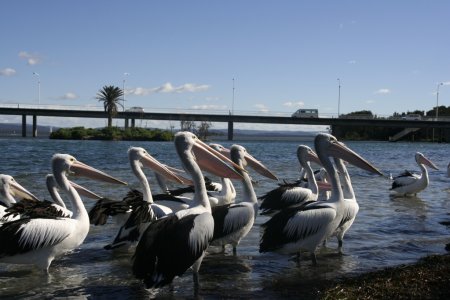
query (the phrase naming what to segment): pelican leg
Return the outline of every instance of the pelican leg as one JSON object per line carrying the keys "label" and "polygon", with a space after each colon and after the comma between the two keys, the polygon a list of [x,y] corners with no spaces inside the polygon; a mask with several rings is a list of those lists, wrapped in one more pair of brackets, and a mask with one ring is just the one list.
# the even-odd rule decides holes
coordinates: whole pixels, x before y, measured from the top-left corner
{"label": "pelican leg", "polygon": [[343,254],[343,249],[342,251],[343,245],[343,241],[344,240],[340,239],[338,241],[338,252],[339,254]]}
{"label": "pelican leg", "polygon": [[312,263],[315,267],[317,264],[316,256],[314,252],[312,252],[311,255],[311,256]]}

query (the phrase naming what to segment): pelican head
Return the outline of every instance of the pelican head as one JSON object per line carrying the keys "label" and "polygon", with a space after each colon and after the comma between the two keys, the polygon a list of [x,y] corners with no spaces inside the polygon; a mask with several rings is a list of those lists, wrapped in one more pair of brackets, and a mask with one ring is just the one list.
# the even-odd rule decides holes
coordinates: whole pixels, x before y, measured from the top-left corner
{"label": "pelican head", "polygon": [[277,180],[279,179],[264,165],[259,161],[249,154],[245,147],[244,147],[240,145],[234,144],[229,151],[231,153],[231,157],[233,161],[242,161],[244,167],[248,166],[247,165],[253,169],[260,174],[270,179]]}
{"label": "pelican head", "polygon": [[322,165],[322,164],[319,158],[315,152],[309,147],[305,145],[299,145],[297,149],[297,156],[299,161],[301,165],[306,165],[308,161],[309,162],[312,162]]}
{"label": "pelican head", "polygon": [[203,142],[193,133],[184,131],[176,133],[174,140],[177,152],[180,157],[190,157],[195,159],[200,168],[205,170],[220,177],[235,179],[242,179],[241,175],[235,171],[232,167],[245,171],[241,167],[234,163],[228,158]]}
{"label": "pelican head", "polygon": [[24,199],[34,200],[38,201],[38,198],[35,196],[16,181],[12,176],[3,174],[0,174],[0,192],[7,200],[7,194],[11,195],[12,197],[16,197]]}
{"label": "pelican head", "polygon": [[333,136],[325,133],[321,133],[316,136],[315,141],[315,146],[316,150],[321,148],[325,155],[340,158],[348,162],[353,165],[369,172],[373,173],[384,176],[379,170],[370,163],[355,152],[349,148],[344,144],[340,142]]}
{"label": "pelican head", "polygon": [[423,164],[428,166],[436,170],[439,170],[437,166],[430,160],[423,155],[422,153],[418,152],[415,155],[415,159],[418,164]]}

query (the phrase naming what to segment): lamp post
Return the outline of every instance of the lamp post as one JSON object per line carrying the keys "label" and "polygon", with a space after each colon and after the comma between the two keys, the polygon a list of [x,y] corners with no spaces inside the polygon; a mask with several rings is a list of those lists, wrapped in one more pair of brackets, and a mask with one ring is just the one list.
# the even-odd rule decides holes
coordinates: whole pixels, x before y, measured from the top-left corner
{"label": "lamp post", "polygon": [[123,90],[122,88],[123,94],[123,111],[125,111],[125,86],[126,76],[127,76],[130,74],[126,72],[122,75],[124,75],[123,82]]}
{"label": "lamp post", "polygon": [[340,115],[340,93],[341,85],[340,78],[337,78],[338,84],[338,119]]}
{"label": "lamp post", "polygon": [[37,72],[33,72],[33,75],[37,76],[38,80],[38,103],[40,106],[40,76]]}
{"label": "lamp post", "polygon": [[235,86],[234,84],[235,80],[233,77],[232,82],[232,106],[231,113],[233,116],[234,112],[234,106],[235,90]]}
{"label": "lamp post", "polygon": [[442,82],[437,84],[436,100],[436,122],[438,119],[438,115],[439,99],[439,87],[444,84]]}

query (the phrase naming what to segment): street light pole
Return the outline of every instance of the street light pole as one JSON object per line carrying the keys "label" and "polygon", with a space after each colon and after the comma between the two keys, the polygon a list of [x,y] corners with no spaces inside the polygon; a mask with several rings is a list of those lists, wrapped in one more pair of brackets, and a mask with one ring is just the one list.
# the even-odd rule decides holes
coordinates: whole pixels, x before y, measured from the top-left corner
{"label": "street light pole", "polygon": [[40,85],[40,76],[37,72],[33,72],[33,75],[37,76],[38,80],[38,103],[40,106],[40,88],[41,90]]}
{"label": "street light pole", "polygon": [[125,111],[125,81],[127,80],[124,78],[130,74],[126,72],[122,75],[124,75],[123,82],[123,90],[122,88],[123,94],[123,111]]}
{"label": "street light pole", "polygon": [[234,102],[235,92],[235,88],[234,83],[235,79],[233,77],[232,82],[232,107],[231,114],[234,115]]}
{"label": "street light pole", "polygon": [[340,78],[337,78],[338,84],[338,119],[340,115],[340,95],[341,85]]}
{"label": "street light pole", "polygon": [[436,122],[438,119],[438,115],[439,99],[439,87],[444,84],[442,82],[437,84],[436,100]]}

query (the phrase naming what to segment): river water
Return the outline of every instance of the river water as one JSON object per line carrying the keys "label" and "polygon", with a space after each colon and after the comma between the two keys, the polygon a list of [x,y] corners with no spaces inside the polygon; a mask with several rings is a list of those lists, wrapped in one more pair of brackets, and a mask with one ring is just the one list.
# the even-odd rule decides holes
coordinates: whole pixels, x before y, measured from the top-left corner
{"label": "river water", "polygon": [[[439,171],[429,170],[430,186],[416,197],[391,199],[389,195],[390,182],[387,178],[370,175],[356,168],[349,167],[360,210],[356,220],[344,238],[344,256],[336,255],[337,242],[333,239],[317,253],[318,266],[313,267],[307,258],[298,264],[285,256],[271,253],[259,254],[260,225],[268,219],[259,215],[252,230],[238,247],[236,257],[228,248],[225,254],[215,253],[214,249],[205,257],[200,272],[201,287],[197,296],[201,298],[258,298],[286,297],[283,293],[284,287],[301,286],[313,280],[326,279],[357,274],[390,266],[413,262],[426,255],[445,252],[445,244],[450,242],[449,230],[438,222],[450,220],[450,180],[447,176],[447,165],[450,161],[449,144],[368,142],[347,142],[348,146],[370,161],[387,175],[395,175],[405,170],[419,170],[414,159],[415,152],[420,151],[439,167]],[[130,262],[131,253],[113,253],[102,248],[110,242],[117,230],[114,224],[110,223],[105,226],[91,227],[90,233],[80,248],[65,256],[54,260],[48,277],[30,266],[0,264],[0,299],[19,298],[35,299],[50,298],[103,299],[188,298],[194,297],[192,273],[189,269],[181,278],[176,278],[172,286],[155,292],[146,290],[141,283],[132,276]],[[0,139],[0,173],[12,175],[20,183],[40,198],[50,199],[45,187],[45,175],[50,172],[50,158],[55,153],[69,153],[86,163],[128,182],[132,188],[140,188],[130,169],[126,152],[130,146],[143,146],[160,161],[175,167],[181,167],[172,142],[59,141],[43,139]],[[281,179],[294,180],[298,175],[298,162],[295,154],[298,144],[312,145],[312,141],[238,141],[255,157],[261,161]],[[81,179],[74,180],[99,194],[114,199],[121,199],[127,192],[128,187],[118,187]],[[276,187],[276,182],[264,178],[249,170],[256,183],[255,190],[258,196]],[[159,192],[151,173],[147,171],[154,192]],[[87,198],[84,203],[88,209],[95,203]],[[235,185],[239,198],[240,184],[236,181]],[[230,142],[221,142],[225,146],[230,146]]]}

